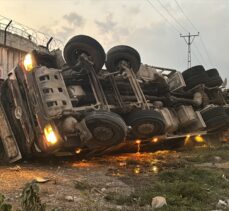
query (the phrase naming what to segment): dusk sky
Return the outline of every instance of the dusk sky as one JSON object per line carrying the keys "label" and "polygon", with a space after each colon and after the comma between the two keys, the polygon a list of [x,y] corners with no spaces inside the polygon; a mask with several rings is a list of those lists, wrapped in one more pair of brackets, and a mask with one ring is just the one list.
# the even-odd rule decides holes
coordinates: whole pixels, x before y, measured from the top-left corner
{"label": "dusk sky", "polygon": [[106,51],[115,45],[124,44],[132,46],[138,50],[142,59],[142,63],[166,67],[174,68],[180,71],[186,70],[187,64],[187,46],[184,40],[180,37],[180,33],[185,34],[189,32],[196,34],[199,30],[201,37],[196,38],[192,46],[193,54],[193,65],[198,64],[203,64],[206,69],[216,67],[224,78],[229,78],[229,64],[228,60],[229,38],[229,0],[124,0],[0,0],[0,14],[11,19],[55,37],[66,42],[71,37],[78,34],[86,34],[95,38],[101,43]]}

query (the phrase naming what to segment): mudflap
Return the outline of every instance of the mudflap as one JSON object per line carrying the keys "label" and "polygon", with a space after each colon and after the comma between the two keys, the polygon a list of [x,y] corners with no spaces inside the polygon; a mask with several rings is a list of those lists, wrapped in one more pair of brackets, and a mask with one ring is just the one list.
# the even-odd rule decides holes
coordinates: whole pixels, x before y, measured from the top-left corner
{"label": "mudflap", "polygon": [[21,159],[22,157],[22,156],[17,143],[14,135],[11,128],[6,116],[6,115],[1,103],[0,104],[0,135],[2,143],[6,157],[6,161],[10,163],[12,163]]}

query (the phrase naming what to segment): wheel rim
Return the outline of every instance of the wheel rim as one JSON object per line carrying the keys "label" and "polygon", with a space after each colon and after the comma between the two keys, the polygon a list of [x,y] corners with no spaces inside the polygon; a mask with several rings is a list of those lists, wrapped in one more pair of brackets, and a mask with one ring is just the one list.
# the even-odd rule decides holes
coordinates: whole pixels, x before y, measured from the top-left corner
{"label": "wheel rim", "polygon": [[133,129],[132,132],[136,138],[150,138],[161,133],[162,131],[163,125],[162,127],[162,122],[158,121],[160,120],[153,119],[149,120],[145,119],[139,119],[139,120],[135,122],[131,125]]}
{"label": "wheel rim", "polygon": [[90,147],[106,147],[113,146],[113,145],[121,143],[123,141],[127,134],[127,127],[125,123],[120,116],[116,114],[111,112],[101,111],[102,112],[97,111],[87,115],[85,119],[86,124],[88,128],[91,132],[93,137],[89,142],[87,145]]}
{"label": "wheel rim", "polygon": [[95,128],[94,128],[92,132],[93,135],[98,141],[105,142],[109,141],[114,135],[114,130],[113,132],[112,128],[105,126],[99,126]]}
{"label": "wheel rim", "polygon": [[145,135],[150,134],[154,132],[155,128],[154,124],[148,123],[144,123],[146,124],[142,124],[137,127],[137,131],[140,133]]}

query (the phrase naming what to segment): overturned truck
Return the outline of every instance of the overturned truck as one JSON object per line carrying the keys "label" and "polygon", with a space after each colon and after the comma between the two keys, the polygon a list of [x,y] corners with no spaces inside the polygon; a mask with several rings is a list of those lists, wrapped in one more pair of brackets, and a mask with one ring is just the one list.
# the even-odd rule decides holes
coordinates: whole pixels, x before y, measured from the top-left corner
{"label": "overturned truck", "polygon": [[59,50],[50,51],[45,48],[41,51],[35,50],[25,56],[9,74],[7,79],[1,81],[0,112],[0,130],[1,134],[0,147],[1,159],[11,162],[31,156],[57,154],[61,152],[88,154],[109,152],[113,150],[130,147],[141,142],[144,147],[163,145],[171,146],[177,143],[183,144],[186,137],[206,135],[213,133],[222,133],[229,129],[229,92],[216,69],[205,70],[203,66],[199,65],[186,70],[182,73],[172,69],[141,64],[140,54],[134,49],[128,46],[115,46],[105,54],[103,47],[93,38],[83,35],[78,35],[69,40],[65,46],[62,54]]}

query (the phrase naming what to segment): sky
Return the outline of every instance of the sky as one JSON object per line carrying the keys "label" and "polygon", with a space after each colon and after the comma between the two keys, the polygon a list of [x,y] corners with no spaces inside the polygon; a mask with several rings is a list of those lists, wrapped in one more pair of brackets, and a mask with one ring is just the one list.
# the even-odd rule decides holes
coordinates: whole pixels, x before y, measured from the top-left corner
{"label": "sky", "polygon": [[229,78],[229,64],[228,60],[229,38],[229,0],[0,0],[0,14],[32,28],[59,39],[66,43],[72,36],[80,34],[86,34],[98,40],[104,48],[106,52],[114,46],[122,44],[131,46],[137,50],[141,56],[142,63],[151,65],[172,68],[183,72],[187,67],[187,45],[180,34],[186,35],[187,33],[196,34],[200,31],[200,37],[196,37],[192,45],[192,65],[202,64],[206,69],[217,68],[223,78]]}

